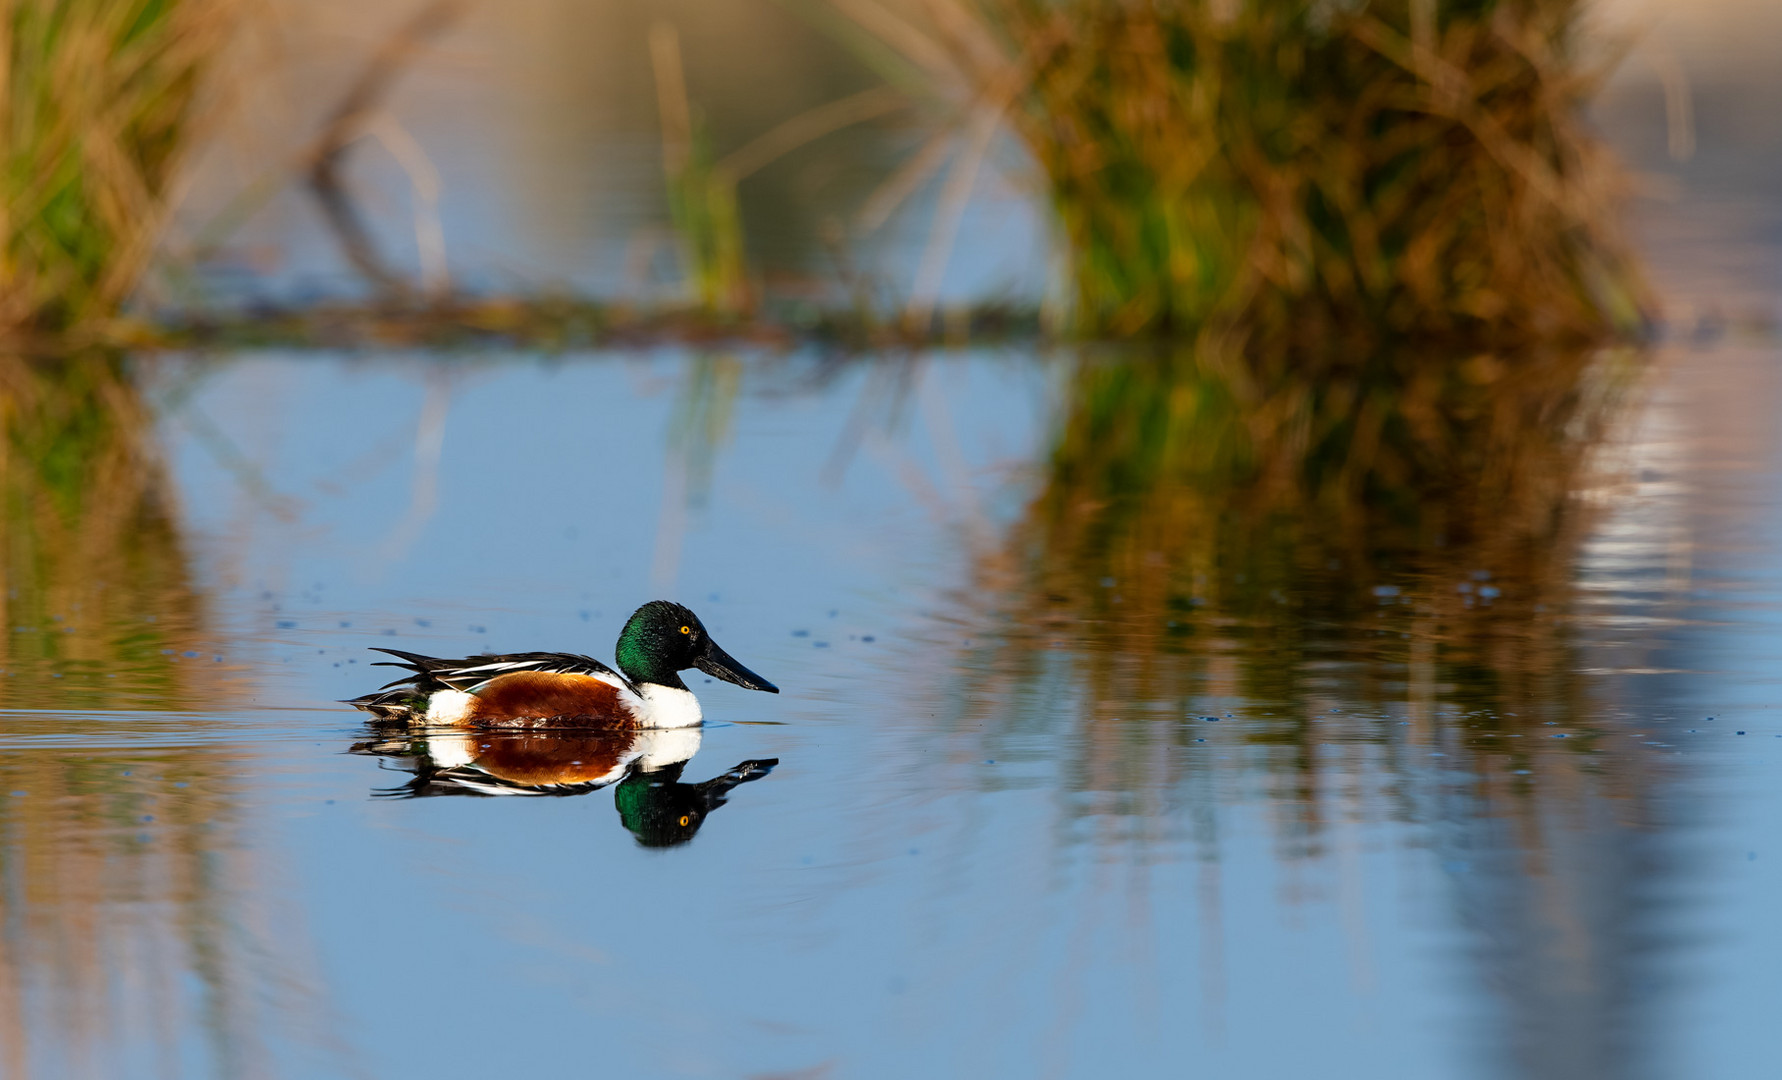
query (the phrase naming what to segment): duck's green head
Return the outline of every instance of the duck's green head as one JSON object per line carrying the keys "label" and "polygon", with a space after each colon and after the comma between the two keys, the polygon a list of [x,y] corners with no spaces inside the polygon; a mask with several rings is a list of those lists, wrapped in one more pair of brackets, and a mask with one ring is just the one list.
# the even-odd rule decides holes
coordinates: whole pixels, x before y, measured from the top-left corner
{"label": "duck's green head", "polygon": [[684,689],[677,672],[694,667],[715,677],[749,689],[778,693],[777,687],[740,664],[713,641],[696,614],[684,606],[666,601],[653,601],[640,607],[630,618],[621,633],[615,651],[618,668],[637,685],[647,683]]}

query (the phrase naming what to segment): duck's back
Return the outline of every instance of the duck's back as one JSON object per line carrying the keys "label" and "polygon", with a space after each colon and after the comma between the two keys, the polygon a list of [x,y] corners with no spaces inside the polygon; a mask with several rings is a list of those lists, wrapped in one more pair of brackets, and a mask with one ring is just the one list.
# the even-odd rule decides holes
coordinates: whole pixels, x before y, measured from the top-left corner
{"label": "duck's back", "polygon": [[400,659],[383,665],[404,668],[411,673],[374,693],[348,702],[384,719],[423,720],[431,724],[483,726],[636,728],[648,712],[637,690],[624,677],[594,658],[566,653],[485,654],[451,661],[390,649],[378,649]]}

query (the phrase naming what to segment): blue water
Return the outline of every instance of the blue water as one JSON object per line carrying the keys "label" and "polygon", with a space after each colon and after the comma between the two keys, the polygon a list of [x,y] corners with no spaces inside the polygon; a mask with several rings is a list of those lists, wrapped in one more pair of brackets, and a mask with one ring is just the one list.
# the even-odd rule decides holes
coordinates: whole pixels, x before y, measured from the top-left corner
{"label": "blue water", "polygon": [[[1072,636],[1036,656],[1044,678],[1012,684],[984,647],[1005,632],[981,618],[984,558],[1021,512],[1045,456],[1060,361],[990,351],[839,364],[815,355],[733,357],[741,389],[710,447],[689,443],[682,421],[704,358],[684,353],[445,357],[250,354],[144,363],[207,622],[205,644],[166,663],[213,666],[215,696],[172,711],[9,711],[0,751],[10,761],[86,762],[107,774],[44,810],[78,841],[117,843],[96,902],[105,999],[69,1002],[31,943],[70,937],[27,927],[77,915],[31,897],[42,863],[13,864],[8,937],[30,1026],[19,1060],[28,1074],[406,1077],[578,1069],[652,1076],[1082,1076],[1162,1069],[1225,1076],[1746,1076],[1769,1052],[1767,987],[1782,938],[1768,928],[1782,731],[1774,699],[1776,448],[1769,435],[1772,347],[1673,349],[1623,426],[1603,515],[1573,568],[1588,594],[1573,614],[1588,711],[1503,735],[1548,743],[1506,767],[1455,742],[1480,722],[1410,689],[1352,697],[1345,678],[1373,661],[1336,661],[1308,685],[1314,794],[1294,791],[1277,708],[1210,673],[1193,699],[1125,699],[1107,728],[1075,723],[1090,700]],[[645,847],[626,826],[610,787],[564,797],[399,797],[414,759],[349,752],[375,736],[339,701],[381,683],[370,645],[438,654],[552,647],[604,656],[631,607],[657,595],[688,601],[729,651],[784,689],[777,697],[693,679],[709,718],[680,781],[704,782],[749,759],[780,764],[732,790],[681,846]],[[81,818],[80,799],[127,800],[148,820]]]}

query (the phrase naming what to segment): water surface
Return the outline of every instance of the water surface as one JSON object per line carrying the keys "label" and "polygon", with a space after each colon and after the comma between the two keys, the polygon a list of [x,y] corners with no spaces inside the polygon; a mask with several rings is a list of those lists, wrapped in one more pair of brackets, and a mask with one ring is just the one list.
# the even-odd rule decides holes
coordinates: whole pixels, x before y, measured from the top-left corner
{"label": "water surface", "polygon": [[[12,583],[6,659],[4,1015],[16,1075],[422,1075],[583,1067],[670,1076],[1105,1075],[1110,1069],[1197,1068],[1219,1075],[1736,1076],[1764,1052],[1772,783],[1782,740],[1772,697],[1775,348],[1760,339],[1664,349],[1656,369],[1580,368],[1595,397],[1544,440],[1522,435],[1492,511],[1435,546],[1420,529],[1478,493],[1401,505],[1264,502],[1221,463],[1231,442],[1203,425],[1189,479],[1147,488],[1144,446],[1072,438],[1129,380],[1162,378],[1206,396],[1220,388],[1188,360],[983,352],[865,359],[684,353],[421,357],[257,353],[141,361],[135,371],[162,463],[134,489],[173,525],[104,540],[105,581],[71,581],[52,557]],[[482,649],[560,648],[603,655],[632,606],[659,594],[690,602],[729,651],[785,689],[777,698],[695,678],[710,722],[689,747],[572,747],[583,774],[547,798],[495,792],[565,764],[563,748],[390,738],[335,702],[381,683],[369,645],[454,656]],[[1503,466],[1474,424],[1454,435]]]}

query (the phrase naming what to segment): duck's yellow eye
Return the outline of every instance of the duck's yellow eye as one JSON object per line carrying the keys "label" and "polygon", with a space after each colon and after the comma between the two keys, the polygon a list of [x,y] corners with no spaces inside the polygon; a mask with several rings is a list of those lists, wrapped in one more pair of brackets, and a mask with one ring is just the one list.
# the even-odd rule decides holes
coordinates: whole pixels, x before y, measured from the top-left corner
{"label": "duck's yellow eye", "polygon": [[690,815],[682,815],[679,820],[679,825],[683,827],[687,826],[691,821]]}
{"label": "duck's yellow eye", "polygon": [[691,634],[692,630],[690,626],[683,625],[680,629],[680,632],[684,634]]}

